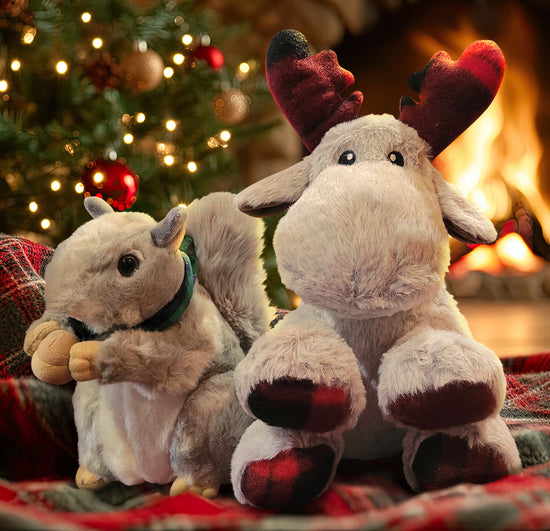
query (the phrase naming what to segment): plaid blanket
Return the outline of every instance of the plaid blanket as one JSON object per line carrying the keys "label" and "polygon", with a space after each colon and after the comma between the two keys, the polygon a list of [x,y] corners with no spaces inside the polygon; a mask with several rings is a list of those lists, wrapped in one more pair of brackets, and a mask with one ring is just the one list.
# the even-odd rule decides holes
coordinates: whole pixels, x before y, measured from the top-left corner
{"label": "plaid blanket", "polygon": [[167,487],[147,485],[129,488],[115,482],[97,494],[77,489],[73,481],[76,468],[76,435],[73,422],[70,387],[51,386],[32,378],[29,362],[21,348],[26,327],[43,309],[41,270],[52,251],[27,241],[0,235],[0,274],[2,281],[0,296],[0,473],[0,529],[251,529],[310,530],[337,529],[474,529],[550,529],[550,353],[504,361],[508,384],[507,399],[502,413],[514,435],[525,469],[520,473],[486,485],[461,484],[447,489],[415,495],[404,481],[399,456],[375,462],[343,462],[332,486],[320,499],[287,513],[262,511],[240,505],[233,497],[230,486],[225,486],[215,500],[206,500],[192,493],[169,497]]}

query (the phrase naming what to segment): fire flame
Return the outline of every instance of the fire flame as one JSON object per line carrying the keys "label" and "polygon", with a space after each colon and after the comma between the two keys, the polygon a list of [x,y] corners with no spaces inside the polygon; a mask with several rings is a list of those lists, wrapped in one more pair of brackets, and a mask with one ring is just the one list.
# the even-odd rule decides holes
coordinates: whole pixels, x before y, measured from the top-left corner
{"label": "fire flame", "polygon": [[512,275],[537,273],[546,267],[546,262],[532,252],[521,236],[516,233],[510,233],[500,238],[494,245],[479,245],[451,266],[450,271],[453,276],[459,277],[464,276],[472,271],[483,271],[495,276],[503,274],[512,274]]}

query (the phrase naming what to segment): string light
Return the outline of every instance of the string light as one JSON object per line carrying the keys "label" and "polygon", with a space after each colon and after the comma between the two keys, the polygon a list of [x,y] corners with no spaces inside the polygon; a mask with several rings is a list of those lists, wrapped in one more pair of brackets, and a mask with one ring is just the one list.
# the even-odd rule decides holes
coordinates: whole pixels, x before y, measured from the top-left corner
{"label": "string light", "polygon": [[164,77],[166,78],[170,78],[174,75],[174,71],[173,68],[169,67],[166,67],[163,72]]}
{"label": "string light", "polygon": [[177,206],[181,208],[187,208],[187,205],[184,203],[179,203]]}
{"label": "string light", "polygon": [[84,23],[88,23],[91,21],[92,17],[92,15],[88,12],[83,12],[81,15],[81,19]]}
{"label": "string light", "polygon": [[36,28],[35,28],[31,26],[25,26],[23,30],[22,37],[22,43],[28,45],[32,44],[36,35]]}
{"label": "string light", "polygon": [[51,222],[49,219],[45,218],[41,220],[40,226],[41,224],[42,229],[46,230],[51,227]]}
{"label": "string light", "polygon": [[210,137],[207,142],[207,146],[212,149],[217,148],[221,146],[221,144],[217,138],[215,137]]}
{"label": "string light", "polygon": [[98,184],[102,182],[104,178],[104,175],[100,172],[98,172],[93,175],[93,181]]}
{"label": "string light", "polygon": [[168,120],[165,125],[166,129],[170,131],[174,131],[175,130],[177,125],[175,121],[173,120]]}
{"label": "string light", "polygon": [[182,65],[185,60],[185,56],[184,55],[180,53],[176,53],[175,55],[174,53],[173,59],[172,57],[174,63],[178,65]]}
{"label": "string light", "polygon": [[246,62],[242,62],[239,66],[239,71],[244,74],[245,74],[249,73],[250,69],[250,65]]}
{"label": "string light", "polygon": [[133,142],[134,138],[132,134],[130,133],[126,133],[123,138],[123,140],[126,144],[130,144]]}
{"label": "string light", "polygon": [[21,64],[19,60],[15,59],[11,62],[10,68],[11,66],[12,71],[16,71],[20,70],[21,66]]}
{"label": "string light", "polygon": [[192,173],[196,172],[198,168],[196,163],[194,161],[190,161],[187,165],[187,167],[188,171]]}
{"label": "string light", "polygon": [[166,155],[163,160],[165,165],[170,166],[174,164],[174,157],[171,155]]}
{"label": "string light", "polygon": [[223,142],[227,142],[229,141],[231,137],[231,133],[229,131],[225,130],[220,132],[220,138]]}
{"label": "string light", "polygon": [[34,213],[35,212],[38,210],[38,204],[34,201],[33,201],[29,203],[28,207],[30,211]]}
{"label": "string light", "polygon": [[0,79],[0,92],[3,92],[7,91],[8,87],[8,83],[6,80],[2,79],[1,81]]}
{"label": "string light", "polygon": [[56,65],[56,70],[59,74],[63,75],[64,74],[68,71],[68,64],[64,61],[59,61]]}
{"label": "string light", "polygon": [[146,116],[145,114],[140,112],[136,116],[136,120],[138,123],[142,123],[146,120]]}
{"label": "string light", "polygon": [[95,49],[99,49],[103,46],[103,42],[101,38],[97,37],[92,40],[92,45]]}
{"label": "string light", "polygon": [[80,182],[75,185],[75,191],[80,194],[80,193],[84,192],[84,187],[83,183]]}
{"label": "string light", "polygon": [[191,44],[193,42],[193,38],[191,35],[187,34],[184,34],[182,38],[182,43],[187,46]]}
{"label": "string light", "polygon": [[61,183],[57,180],[55,180],[51,182],[50,186],[52,190],[53,191],[59,191],[61,187]]}

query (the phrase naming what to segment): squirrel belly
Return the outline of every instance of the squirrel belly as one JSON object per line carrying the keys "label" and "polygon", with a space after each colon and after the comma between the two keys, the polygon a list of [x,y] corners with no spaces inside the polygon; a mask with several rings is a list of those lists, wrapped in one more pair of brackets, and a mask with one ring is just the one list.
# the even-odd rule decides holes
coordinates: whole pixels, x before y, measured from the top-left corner
{"label": "squirrel belly", "polygon": [[[162,484],[171,482],[175,477],[170,460],[170,442],[176,420],[186,398],[185,393],[168,393],[158,394],[153,398],[143,393],[135,383],[127,382],[102,385],[95,380],[85,382],[79,382],[76,387],[73,399],[76,419],[85,418],[81,410],[85,407],[90,408],[89,397],[93,395],[96,399],[97,414],[95,426],[89,427],[95,432],[97,448],[101,453],[103,462],[111,475],[127,485],[136,485],[144,482]],[[94,470],[94,463],[83,463],[89,469]],[[85,428],[83,425],[79,430],[81,434]],[[80,399],[86,395],[85,401]]]}

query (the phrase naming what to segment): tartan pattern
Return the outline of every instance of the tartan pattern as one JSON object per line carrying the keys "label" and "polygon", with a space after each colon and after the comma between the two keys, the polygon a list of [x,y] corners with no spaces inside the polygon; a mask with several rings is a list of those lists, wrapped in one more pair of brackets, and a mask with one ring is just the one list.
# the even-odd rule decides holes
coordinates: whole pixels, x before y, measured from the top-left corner
{"label": "tartan pattern", "polygon": [[[70,390],[42,383],[33,378],[17,378],[17,366],[5,362],[5,341],[0,354],[3,378],[0,382],[0,480],[0,528],[73,529],[233,529],[237,530],[268,529],[307,531],[326,529],[435,529],[446,530],[493,529],[506,530],[529,529],[550,529],[550,353],[504,361],[508,384],[508,393],[502,413],[515,438],[525,468],[521,473],[484,485],[462,484],[417,495],[410,491],[404,480],[399,456],[368,463],[346,461],[340,464],[336,477],[328,491],[316,500],[287,513],[259,510],[238,504],[227,485],[222,488],[220,496],[213,500],[207,500],[191,492],[169,497],[167,486],[124,487],[116,483],[97,494],[77,489],[72,480],[76,466],[76,436],[72,419]],[[18,283],[3,282],[21,275],[20,289],[25,292],[33,271],[42,271],[41,264],[51,256],[51,250],[14,238],[0,237],[2,284],[1,310],[5,309],[6,291],[12,300],[20,300]],[[15,311],[38,312],[41,282],[34,282],[35,293],[30,297],[38,303],[14,305]],[[0,339],[13,321],[0,320]],[[19,343],[14,348],[21,349],[24,330],[17,334]],[[25,313],[21,321],[33,320]],[[22,262],[14,266],[15,256]]]}
{"label": "tartan pattern", "polygon": [[484,483],[505,477],[508,471],[503,457],[487,446],[475,446],[469,450],[466,440],[439,433],[421,442],[412,466],[416,478],[422,490],[435,490],[451,486],[457,483],[457,477],[468,477],[470,482],[477,483]]}
{"label": "tartan pattern", "polygon": [[41,316],[44,310],[44,282],[42,276],[46,265],[53,254],[53,249],[22,239],[13,237],[0,233],[0,284],[1,288],[0,297],[0,378],[15,376],[31,375],[30,359],[22,348],[24,337],[27,329],[30,324]]}
{"label": "tartan pattern", "polygon": [[389,404],[389,410],[392,417],[407,425],[425,429],[442,429],[478,421],[487,417],[496,410],[496,398],[492,390],[487,384],[470,382],[451,382],[436,390],[432,388],[413,394],[402,394]]}
{"label": "tartan pattern", "polygon": [[50,385],[40,381],[33,377],[0,379],[0,477],[12,480],[45,479],[62,479],[73,478],[77,467],[77,436],[73,418],[72,395],[70,389]]}
{"label": "tartan pattern", "polygon": [[295,448],[282,452],[271,459],[253,462],[246,468],[241,481],[241,490],[251,504],[269,509],[288,508],[299,506],[316,497],[323,491],[330,477],[334,463],[335,456],[333,450],[324,444],[309,448]]}
{"label": "tartan pattern", "polygon": [[270,383],[262,381],[253,389],[248,398],[248,404],[251,411],[255,416],[270,425],[319,433],[329,431],[342,424],[350,414],[349,397],[343,389],[315,384],[309,380],[305,379],[296,380],[292,379],[278,379]]}

